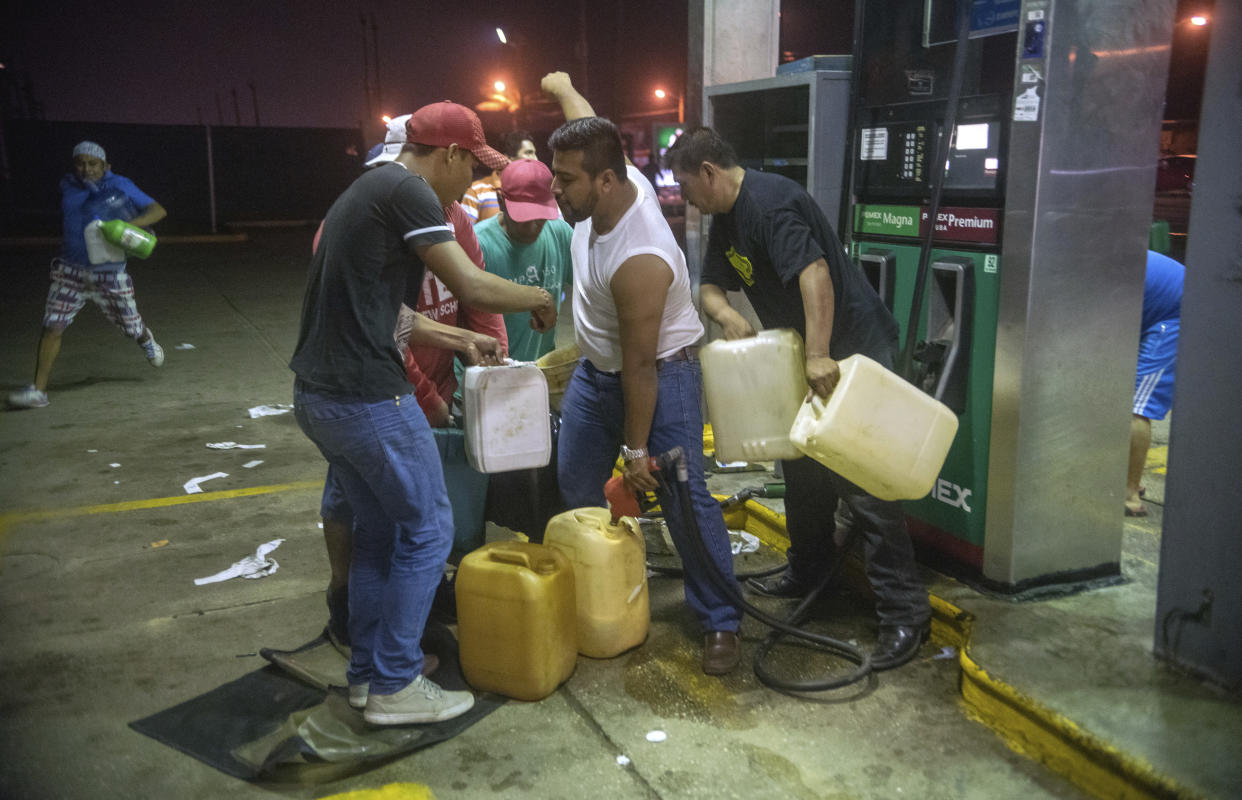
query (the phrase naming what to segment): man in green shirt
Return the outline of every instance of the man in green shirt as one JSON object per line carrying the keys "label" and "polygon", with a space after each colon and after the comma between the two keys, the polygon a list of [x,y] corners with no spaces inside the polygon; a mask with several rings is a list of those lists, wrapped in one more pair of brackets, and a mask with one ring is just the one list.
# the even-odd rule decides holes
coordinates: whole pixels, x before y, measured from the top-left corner
{"label": "man in green shirt", "polygon": [[[572,277],[570,247],[572,228],[559,217],[559,211],[551,190],[552,175],[544,164],[536,160],[516,159],[501,171],[500,213],[477,224],[474,229],[484,256],[487,271],[518,284],[543,288],[551,294],[558,310],[563,287],[570,285]],[[555,329],[539,333],[531,328],[526,314],[504,314],[509,342],[509,357],[519,361],[533,361],[555,348]]]}

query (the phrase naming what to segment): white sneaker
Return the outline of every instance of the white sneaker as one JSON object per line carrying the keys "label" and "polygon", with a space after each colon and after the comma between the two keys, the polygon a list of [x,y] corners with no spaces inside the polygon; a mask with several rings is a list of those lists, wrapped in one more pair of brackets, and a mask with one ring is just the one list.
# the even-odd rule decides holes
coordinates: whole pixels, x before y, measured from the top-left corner
{"label": "white sneaker", "polygon": [[39,408],[46,407],[49,403],[47,395],[45,392],[39,390],[32,384],[19,391],[10,393],[7,399],[9,405],[15,408]]}
{"label": "white sneaker", "polygon": [[153,367],[161,367],[164,362],[164,350],[155,340],[152,332],[148,327],[147,332],[150,338],[144,343],[140,342],[140,345],[143,349],[147,359]]}
{"label": "white sneaker", "polygon": [[363,716],[367,722],[378,725],[395,725],[437,722],[454,718],[468,711],[474,705],[474,697],[469,691],[447,691],[420,674],[408,686],[396,693],[388,695],[369,694]]}

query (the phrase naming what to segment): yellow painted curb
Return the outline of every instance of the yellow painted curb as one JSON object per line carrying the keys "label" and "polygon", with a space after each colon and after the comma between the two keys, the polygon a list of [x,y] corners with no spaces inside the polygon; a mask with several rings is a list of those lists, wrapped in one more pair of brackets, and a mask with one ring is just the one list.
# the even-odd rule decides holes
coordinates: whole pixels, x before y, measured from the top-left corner
{"label": "yellow painted curb", "polygon": [[973,615],[934,595],[929,595],[933,610],[932,638],[937,644],[958,648],[961,673],[960,691],[967,716],[995,731],[1012,750],[1053,770],[1093,796],[1112,799],[1179,798],[1202,797],[1160,774],[1145,760],[1128,755],[1083,729],[1071,720],[991,675],[974,660],[970,653],[970,641],[975,619]]}
{"label": "yellow painted curb", "polygon": [[[1053,710],[987,673],[970,655],[970,644],[976,617],[936,595],[928,595],[933,611],[931,637],[937,645],[957,648],[961,673],[961,695],[967,715],[995,731],[1012,750],[1057,772],[1088,793],[1099,798],[1136,800],[1173,798],[1186,799],[1202,797],[1157,772],[1149,762],[1124,753]],[[725,513],[729,528],[748,530],[770,546],[783,552],[789,545],[784,516],[750,499],[747,503]]]}

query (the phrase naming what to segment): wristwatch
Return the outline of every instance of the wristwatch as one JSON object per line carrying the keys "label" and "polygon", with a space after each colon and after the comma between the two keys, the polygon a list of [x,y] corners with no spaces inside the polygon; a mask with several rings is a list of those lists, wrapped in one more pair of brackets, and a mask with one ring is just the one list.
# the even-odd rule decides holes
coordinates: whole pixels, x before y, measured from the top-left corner
{"label": "wristwatch", "polygon": [[630,448],[622,443],[620,450],[620,455],[623,461],[627,464],[635,460],[648,458],[648,453],[646,448]]}

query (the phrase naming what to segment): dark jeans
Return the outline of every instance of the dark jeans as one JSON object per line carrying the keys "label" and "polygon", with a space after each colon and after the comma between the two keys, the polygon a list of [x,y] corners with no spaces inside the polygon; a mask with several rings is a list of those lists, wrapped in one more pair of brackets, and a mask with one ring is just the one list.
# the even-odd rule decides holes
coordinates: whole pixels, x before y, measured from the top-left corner
{"label": "dark jeans", "polygon": [[805,585],[814,586],[832,565],[834,557],[835,514],[839,498],[850,510],[863,538],[866,574],[877,597],[877,613],[883,625],[919,626],[931,619],[931,611],[927,593],[918,572],[903,509],[899,502],[879,500],[809,457],[781,461],[786,487],[785,506],[787,530],[791,542],[787,555],[793,577]]}
{"label": "dark jeans", "polygon": [[[558,481],[567,509],[605,505],[604,486],[611,474],[624,436],[624,405],[620,374],[601,372],[584,359],[571,378],[563,399],[558,455]],[[733,580],[731,547],[719,504],[707,491],[702,465],[701,369],[697,359],[662,363],[658,368],[658,395],[648,441],[649,452],[655,456],[680,445],[686,453],[691,495],[697,522],[708,553],[726,579]],[[666,508],[669,531],[684,563],[685,600],[698,618],[703,631],[738,631],[741,613],[711,584],[688,541],[689,532],[678,514]]]}

